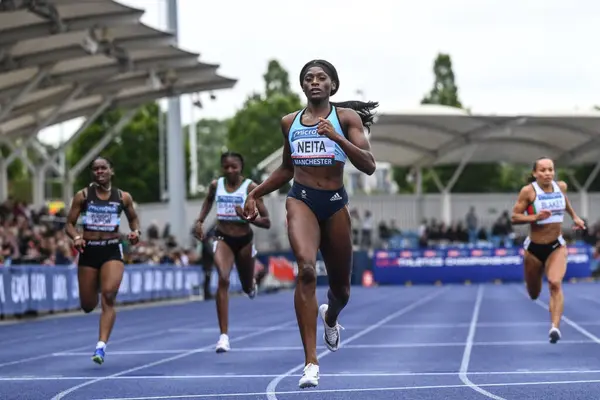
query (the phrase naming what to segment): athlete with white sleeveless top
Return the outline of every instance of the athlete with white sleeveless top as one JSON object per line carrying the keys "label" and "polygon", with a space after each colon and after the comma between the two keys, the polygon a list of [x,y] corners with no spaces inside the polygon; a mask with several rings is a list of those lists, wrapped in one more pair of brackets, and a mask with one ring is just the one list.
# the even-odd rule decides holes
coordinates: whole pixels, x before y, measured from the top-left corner
{"label": "athlete with white sleeveless top", "polygon": [[[340,327],[338,317],[349,301],[353,251],[351,222],[348,209],[348,196],[344,188],[344,166],[348,160],[359,170],[369,175],[375,173],[376,165],[366,133],[375,118],[372,112],[379,104],[375,102],[350,101],[338,103],[331,102],[330,98],[339,90],[340,82],[337,71],[332,64],[324,60],[311,60],[300,71],[299,81],[308,102],[305,109],[283,116],[281,123],[284,145],[281,165],[260,185],[249,194],[244,213],[251,220],[256,216],[255,201],[283,186],[293,178],[294,182],[286,200],[287,230],[293,253],[298,265],[297,282],[294,297],[294,304],[305,356],[305,368],[299,382],[299,388],[316,387],[319,381],[319,366],[316,343],[317,315],[322,319],[324,328],[324,341],[329,351],[336,351],[340,345]],[[316,258],[319,249],[323,257],[329,282],[327,302],[319,307],[316,295]]]}
{"label": "athlete with white sleeveless top", "polygon": [[[242,172],[244,164],[243,158],[239,153],[228,152],[221,155],[221,163],[223,170],[223,176],[211,183],[195,227],[195,236],[200,240],[204,239],[203,224],[215,201],[217,205],[217,222],[213,245],[214,260],[219,276],[216,298],[217,315],[221,334],[216,346],[217,353],[222,353],[230,350],[230,345],[228,333],[228,317],[229,281],[231,272],[235,264],[243,290],[251,299],[256,296],[256,284],[254,278],[254,271],[256,251],[253,242],[253,232],[248,222],[243,216],[243,209],[248,193],[257,186],[253,181],[242,176]],[[270,229],[270,221],[267,209],[262,201],[255,204],[261,217],[255,219],[252,223],[257,226],[266,229]]]}
{"label": "athlete with white sleeveless top", "polygon": [[543,275],[545,271],[550,291],[550,302],[551,328],[549,332],[549,343],[555,343],[562,338],[559,327],[564,307],[564,298],[562,288],[562,281],[566,273],[568,253],[565,240],[562,235],[562,228],[565,212],[569,214],[575,224],[574,229],[585,229],[585,224],[577,215],[573,209],[566,195],[567,185],[564,181],[555,181],[555,171],[553,161],[546,157],[534,161],[530,183],[522,188],[517,201],[513,209],[512,224],[530,224],[530,232],[524,243],[524,262],[525,276],[528,292],[532,300],[536,300],[541,293]]}

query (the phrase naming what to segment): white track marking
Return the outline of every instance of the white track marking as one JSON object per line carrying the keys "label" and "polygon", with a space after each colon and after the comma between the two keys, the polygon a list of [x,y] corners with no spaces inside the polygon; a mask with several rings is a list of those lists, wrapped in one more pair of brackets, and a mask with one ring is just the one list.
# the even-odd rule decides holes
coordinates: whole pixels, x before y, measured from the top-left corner
{"label": "white track marking", "polygon": [[[109,381],[116,380],[191,380],[234,379],[255,379],[276,378],[280,374],[219,374],[217,375],[147,375],[106,377],[105,380]],[[383,378],[390,377],[417,377],[458,376],[460,372],[396,372],[384,373],[386,372],[374,373],[365,372],[363,373],[340,373],[322,374],[319,376],[326,377],[346,378],[367,377]],[[517,370],[513,371],[491,371],[469,372],[469,375],[484,376],[525,375],[539,375],[600,374],[600,370],[543,370],[539,371],[527,370]],[[0,381],[48,381],[89,380],[96,377],[83,376],[0,376]],[[289,375],[298,377],[301,375]]]}
{"label": "white track marking", "polygon": [[[346,339],[340,344],[340,348],[345,347],[345,345],[359,338],[380,327],[390,321],[436,298],[447,291],[449,287],[446,287],[418,300],[378,321],[367,328]],[[305,367],[305,363],[302,363],[280,375],[273,379],[267,386],[266,392],[268,400],[277,400],[276,392],[276,388],[280,381]],[[316,358],[320,359],[332,353],[328,350],[318,354]]]}
{"label": "white track marking", "polygon": [[484,291],[484,286],[480,285],[478,288],[474,309],[467,339],[460,368],[459,379],[470,388],[486,396],[495,400],[506,400],[503,398],[495,395],[485,390],[471,382],[467,375],[475,335],[477,326],[478,319]]}
{"label": "white track marking", "polygon": [[[312,394],[333,393],[389,392],[394,391],[428,390],[451,389],[467,389],[467,385],[439,385],[417,386],[395,387],[358,388],[338,389],[331,389],[300,390],[276,392],[276,394],[300,394],[307,396]],[[203,398],[243,397],[257,397],[265,394],[261,392],[250,392],[246,393],[226,393],[204,394],[173,395],[165,396],[137,397],[110,398],[94,399],[97,400],[159,400],[180,399]],[[480,387],[500,387],[523,386],[550,385],[587,384],[596,383],[600,383],[600,380],[574,380],[572,381],[552,381],[530,382],[518,382],[481,384]],[[441,394],[440,398],[447,397]]]}
{"label": "white track marking", "polygon": [[[215,344],[212,344],[170,357],[161,359],[119,372],[108,376],[96,378],[90,377],[90,380],[87,381],[67,389],[61,392],[52,398],[52,400],[58,400],[75,391],[82,388],[107,379],[122,376],[133,372],[152,367],[180,359],[210,349],[214,349]],[[230,340],[230,342],[236,342],[264,334],[270,332],[279,330],[280,327],[293,324],[296,321],[294,321],[282,324],[276,324],[276,326],[247,334]]]}

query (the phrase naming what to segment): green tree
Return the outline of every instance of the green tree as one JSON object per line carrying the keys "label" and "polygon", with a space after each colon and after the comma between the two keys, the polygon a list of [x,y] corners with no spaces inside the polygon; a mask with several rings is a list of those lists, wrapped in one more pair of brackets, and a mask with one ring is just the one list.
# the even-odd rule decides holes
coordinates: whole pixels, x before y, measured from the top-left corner
{"label": "green tree", "polygon": [[[200,185],[207,188],[209,183],[221,174],[220,154],[226,150],[228,120],[207,119],[203,119],[196,122],[198,153],[197,152],[198,168],[198,181]],[[189,125],[184,128],[187,137],[189,129]]]}
{"label": "green tree", "polygon": [[[436,56],[433,66],[434,84],[428,94],[423,97],[421,104],[438,104],[462,109],[463,105],[459,97],[459,92],[450,55],[441,53]],[[502,167],[499,163],[487,163],[475,165],[469,163],[463,170],[459,178],[452,189],[453,192],[463,193],[486,192],[496,192],[504,186]],[[394,167],[394,176],[401,192],[414,192],[414,182],[407,182],[406,178],[409,172],[409,168]],[[448,183],[459,165],[443,165],[432,168],[444,186]],[[422,185],[424,193],[436,193],[440,190],[435,183],[434,174],[428,169],[423,171]]]}
{"label": "green tree", "polygon": [[[9,182],[16,180],[25,179],[28,173],[28,169],[27,168],[20,158],[16,158],[8,167],[8,176]],[[9,148],[5,145],[0,145],[0,157],[6,159],[11,153]],[[32,153],[28,151],[27,154]]]}
{"label": "green tree", "polygon": [[440,53],[434,62],[433,71],[435,77],[433,86],[428,95],[423,98],[421,102],[423,104],[436,104],[459,108],[463,108],[463,107],[458,95],[458,88],[455,82],[455,76],[453,71],[451,58],[450,55]]}
{"label": "green tree", "polygon": [[[18,200],[31,201],[31,183],[30,172],[25,163],[19,158],[15,158],[7,169],[9,194]],[[11,153],[10,148],[5,145],[0,145],[0,157],[6,159]],[[33,151],[28,150],[25,152],[27,159],[32,160]],[[15,144],[19,145],[20,141]]]}
{"label": "green tree", "polygon": [[248,176],[258,179],[256,168],[261,161],[282,146],[282,138],[280,120],[284,115],[302,108],[300,97],[291,90],[288,72],[275,60],[271,60],[268,65],[267,71],[263,76],[265,80],[265,94],[254,93],[249,96],[242,107],[229,122],[227,144],[228,150],[240,152],[244,157]]}
{"label": "green tree", "polygon": [[[151,102],[140,108],[134,117],[106,148],[100,153],[112,161],[115,171],[114,184],[131,193],[137,203],[160,202],[159,161],[159,144],[158,124],[159,108],[157,103]],[[67,154],[68,165],[73,165],[87,153],[123,115],[123,110],[115,109],[104,113],[71,145]],[[76,180],[76,190],[88,184],[90,180],[90,171],[87,167],[79,175]],[[181,179],[182,184],[188,183],[189,171],[189,163],[186,163],[186,176]],[[186,145],[185,152],[180,156],[188,158],[189,150],[188,141],[185,141]]]}

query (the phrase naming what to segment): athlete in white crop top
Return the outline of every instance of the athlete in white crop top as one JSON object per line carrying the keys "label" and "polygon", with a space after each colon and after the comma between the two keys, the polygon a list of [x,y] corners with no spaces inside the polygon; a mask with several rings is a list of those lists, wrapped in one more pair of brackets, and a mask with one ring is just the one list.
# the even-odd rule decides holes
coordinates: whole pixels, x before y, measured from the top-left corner
{"label": "athlete in white crop top", "polygon": [[[247,220],[243,215],[243,208],[249,191],[258,185],[242,176],[243,164],[243,157],[237,153],[228,152],[221,156],[221,163],[223,170],[223,176],[210,184],[208,192],[195,227],[195,236],[202,241],[205,235],[203,225],[215,201],[217,206],[216,215],[217,221],[213,244],[214,262],[217,268],[219,278],[216,296],[217,316],[221,334],[216,346],[217,353],[222,353],[230,350],[230,344],[228,334],[228,304],[229,280],[232,269],[236,267],[243,290],[251,299],[256,295],[256,282],[254,278],[256,250],[253,243],[253,232]],[[266,229],[270,229],[270,221],[267,209],[262,201],[255,204],[261,216],[252,222],[256,226]]]}
{"label": "athlete in white crop top", "polygon": [[543,275],[545,270],[549,286],[551,299],[549,305],[552,325],[549,334],[550,343],[556,343],[561,337],[559,326],[564,306],[564,298],[561,284],[565,274],[567,265],[567,254],[566,243],[562,235],[562,225],[565,212],[569,214],[575,224],[574,229],[585,229],[584,223],[575,213],[566,195],[567,185],[564,181],[554,181],[555,173],[553,160],[545,157],[534,161],[530,183],[522,188],[513,210],[512,224],[530,224],[530,233],[524,243],[524,266],[527,289],[532,300],[536,300],[541,293]]}

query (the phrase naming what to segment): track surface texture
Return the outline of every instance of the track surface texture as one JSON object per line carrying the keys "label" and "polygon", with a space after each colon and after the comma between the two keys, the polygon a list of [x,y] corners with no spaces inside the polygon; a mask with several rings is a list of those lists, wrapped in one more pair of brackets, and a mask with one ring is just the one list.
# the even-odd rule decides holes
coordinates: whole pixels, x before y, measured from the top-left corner
{"label": "track surface texture", "polygon": [[[538,301],[528,299],[523,284],[353,288],[350,302],[341,315],[342,347],[333,354],[324,347],[322,326],[319,320],[318,340],[321,376],[319,387],[301,390],[298,385],[304,359],[293,307],[293,293],[289,291],[255,298],[235,297],[230,299],[230,336],[232,351],[216,355],[214,348],[219,335],[213,301],[120,310],[104,364],[99,366],[90,361],[97,338],[98,314],[71,316],[0,325],[0,398],[5,400],[74,399],[218,399],[321,400],[462,399],[600,399],[600,285],[593,283],[565,284],[565,317],[560,327],[563,337],[556,345],[548,342],[549,323],[547,285]],[[319,301],[326,301],[326,289],[318,288]]]}

